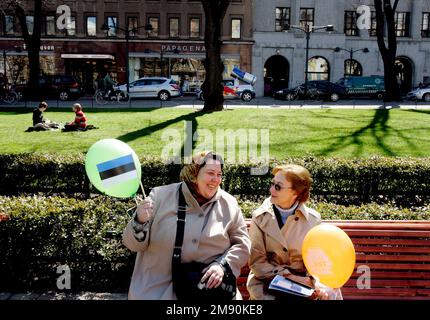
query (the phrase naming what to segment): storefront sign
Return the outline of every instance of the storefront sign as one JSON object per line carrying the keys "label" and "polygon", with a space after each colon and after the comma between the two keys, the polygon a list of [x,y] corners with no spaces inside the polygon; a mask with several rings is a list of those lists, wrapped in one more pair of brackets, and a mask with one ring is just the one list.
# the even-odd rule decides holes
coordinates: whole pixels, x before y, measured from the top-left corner
{"label": "storefront sign", "polygon": [[[40,47],[40,51],[53,51],[55,50],[55,46],[53,45],[41,45]],[[27,50],[26,45],[27,44],[23,44],[23,50]]]}
{"label": "storefront sign", "polygon": [[172,52],[176,50],[177,50],[181,53],[203,53],[206,51],[204,45],[198,45],[194,44],[190,45],[172,44],[164,44],[162,45],[161,46],[161,51],[164,52]]}

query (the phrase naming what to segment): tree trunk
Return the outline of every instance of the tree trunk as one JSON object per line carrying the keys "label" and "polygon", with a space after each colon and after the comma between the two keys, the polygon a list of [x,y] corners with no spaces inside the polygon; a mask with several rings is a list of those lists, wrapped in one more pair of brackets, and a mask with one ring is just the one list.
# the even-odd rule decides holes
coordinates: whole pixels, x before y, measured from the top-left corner
{"label": "tree trunk", "polygon": [[[395,30],[395,11],[399,0],[395,0],[392,7],[390,0],[379,0],[375,0],[375,5],[377,25],[376,24],[377,42],[384,66],[384,73],[385,91],[384,101],[388,102],[393,101],[400,101],[401,99],[400,91],[396,76],[395,62],[397,47],[397,42]],[[388,46],[386,46],[384,37],[385,21],[387,28],[387,42]]]}
{"label": "tree trunk", "polygon": [[41,98],[39,93],[38,86],[40,71],[40,67],[39,54],[41,42],[42,9],[42,0],[34,0],[34,17],[33,32],[30,36],[27,26],[26,20],[26,16],[23,8],[18,4],[16,5],[15,10],[22,31],[22,35],[27,48],[29,62],[30,76],[28,84],[29,86],[29,97],[32,99],[37,99],[37,100]]}
{"label": "tree trunk", "polygon": [[205,41],[206,57],[204,63],[206,73],[206,77],[202,87],[204,102],[203,112],[208,112],[219,111],[223,110],[223,105],[224,99],[223,95],[222,74],[224,70],[224,66],[221,57],[221,49],[222,45],[221,36],[221,26],[227,9],[231,0],[220,0],[216,1],[212,0],[201,0],[205,14]]}

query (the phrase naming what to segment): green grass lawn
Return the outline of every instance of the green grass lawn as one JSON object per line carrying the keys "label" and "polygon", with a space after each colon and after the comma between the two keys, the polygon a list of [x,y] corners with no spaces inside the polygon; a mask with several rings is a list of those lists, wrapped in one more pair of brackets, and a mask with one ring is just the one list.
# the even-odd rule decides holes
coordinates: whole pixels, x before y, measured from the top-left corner
{"label": "green grass lawn", "polygon": [[[163,141],[162,136],[168,133],[167,129],[177,129],[182,139],[177,145],[183,145],[185,121],[193,124],[193,132],[197,130],[201,137],[193,145],[199,149],[205,139],[214,144],[217,130],[228,129],[235,131],[241,129],[263,129],[270,130],[270,157],[279,159],[289,156],[318,155],[348,157],[366,157],[374,155],[389,156],[408,156],[421,157],[430,156],[430,111],[393,109],[389,110],[339,110],[329,109],[315,110],[261,109],[239,109],[207,114],[198,113],[191,109],[89,109],[85,110],[89,124],[95,124],[100,129],[83,132],[24,132],[31,124],[32,110],[4,109],[0,110],[0,153],[42,152],[73,153],[85,152],[95,142],[104,138],[116,138],[128,143],[139,156],[160,156],[163,148],[168,144],[168,140]],[[62,123],[73,120],[74,116],[70,109],[58,109],[50,108],[45,113],[45,118]],[[259,142],[261,131],[257,131]]]}

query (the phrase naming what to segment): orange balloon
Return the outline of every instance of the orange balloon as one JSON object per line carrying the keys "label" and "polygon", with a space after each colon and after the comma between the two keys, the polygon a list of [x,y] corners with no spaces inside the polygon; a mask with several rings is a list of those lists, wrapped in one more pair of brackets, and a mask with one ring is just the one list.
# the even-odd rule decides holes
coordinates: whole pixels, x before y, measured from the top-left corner
{"label": "orange balloon", "polygon": [[354,271],[356,258],[353,243],[347,234],[342,230],[336,226],[325,224],[321,224],[312,228],[306,235],[303,241],[302,248],[302,252],[303,260],[307,270],[312,276],[317,277],[322,284],[332,288],[340,288],[346,283]]}

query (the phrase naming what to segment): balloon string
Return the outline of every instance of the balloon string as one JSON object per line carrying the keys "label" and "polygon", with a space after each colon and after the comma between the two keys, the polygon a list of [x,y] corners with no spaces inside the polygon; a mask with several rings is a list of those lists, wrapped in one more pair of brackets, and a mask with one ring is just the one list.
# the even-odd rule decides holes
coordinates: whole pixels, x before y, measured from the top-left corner
{"label": "balloon string", "polygon": [[147,197],[144,190],[143,186],[142,181],[140,181],[140,185],[145,199],[146,197],[147,199]]}

